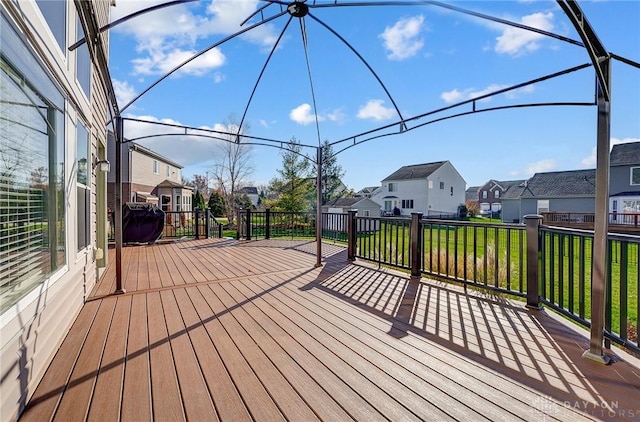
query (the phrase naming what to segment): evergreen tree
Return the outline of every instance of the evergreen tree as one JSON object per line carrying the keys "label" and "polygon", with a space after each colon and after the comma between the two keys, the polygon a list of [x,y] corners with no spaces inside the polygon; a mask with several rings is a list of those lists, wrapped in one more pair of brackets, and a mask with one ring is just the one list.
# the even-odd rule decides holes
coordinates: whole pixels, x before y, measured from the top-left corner
{"label": "evergreen tree", "polygon": [[253,205],[250,199],[246,193],[240,193],[235,196],[235,202],[237,207],[242,209],[246,209],[253,208]]}
{"label": "evergreen tree", "polygon": [[207,209],[206,208],[206,204],[203,195],[197,190],[195,194],[192,197],[192,202],[194,209],[197,208],[201,210]]}
{"label": "evergreen tree", "polygon": [[222,217],[225,213],[225,203],[223,197],[219,191],[215,191],[211,193],[208,203],[208,207],[211,211],[214,217]]}
{"label": "evergreen tree", "polygon": [[298,212],[309,210],[309,204],[308,197],[313,188],[310,176],[310,163],[305,157],[301,155],[301,144],[293,137],[286,148],[281,153],[283,159],[282,168],[277,171],[279,176],[271,180],[269,188],[271,192],[278,194],[279,198],[274,204],[274,208],[281,211]]}
{"label": "evergreen tree", "polygon": [[[342,179],[345,173],[338,161],[328,140],[325,140],[322,147],[322,204],[337,198],[343,197],[346,191],[341,189]],[[314,163],[313,168],[315,174],[317,174],[317,163]],[[313,194],[316,195],[315,188]],[[314,187],[316,183],[314,179]]]}

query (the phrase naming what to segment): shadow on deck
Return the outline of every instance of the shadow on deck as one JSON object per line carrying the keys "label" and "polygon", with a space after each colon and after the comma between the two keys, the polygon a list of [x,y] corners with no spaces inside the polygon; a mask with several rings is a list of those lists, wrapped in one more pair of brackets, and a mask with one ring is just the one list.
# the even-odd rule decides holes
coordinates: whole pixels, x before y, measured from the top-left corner
{"label": "shadow on deck", "polygon": [[621,352],[611,353],[614,364],[604,367],[580,357],[589,344],[587,334],[546,311],[529,311],[521,303],[428,280],[412,281],[400,274],[348,263],[344,248],[323,243],[323,267],[314,269],[316,242],[203,240],[123,248],[124,295],[113,296],[115,277],[112,263],[82,311],[24,412],[22,420],[280,420],[548,420],[640,419],[640,372],[638,361]]}

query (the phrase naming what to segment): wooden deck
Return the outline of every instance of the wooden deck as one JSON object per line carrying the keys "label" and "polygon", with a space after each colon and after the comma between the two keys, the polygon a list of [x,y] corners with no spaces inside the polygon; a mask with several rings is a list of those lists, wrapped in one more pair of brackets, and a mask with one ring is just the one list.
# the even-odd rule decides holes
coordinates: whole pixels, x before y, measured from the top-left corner
{"label": "wooden deck", "polygon": [[324,245],[325,265],[315,269],[314,242],[220,240],[216,239],[123,248],[123,260],[126,294],[113,297],[115,275],[114,260],[81,312],[22,416],[22,421],[134,421],[155,420],[228,421],[455,420],[468,421],[640,419],[640,371],[637,360],[618,352],[613,364],[605,367],[579,357],[589,344],[585,334],[545,311],[529,311],[520,303],[431,281],[414,282],[397,274],[346,262],[346,252],[338,246]]}

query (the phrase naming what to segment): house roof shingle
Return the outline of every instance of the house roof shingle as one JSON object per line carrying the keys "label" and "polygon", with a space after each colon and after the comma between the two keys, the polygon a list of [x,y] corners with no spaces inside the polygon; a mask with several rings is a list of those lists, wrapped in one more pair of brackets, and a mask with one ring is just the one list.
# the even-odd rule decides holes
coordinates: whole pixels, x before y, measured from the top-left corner
{"label": "house roof shingle", "polygon": [[325,204],[326,206],[341,207],[345,207],[352,206],[359,202],[360,202],[367,198],[357,197],[352,197],[348,198],[339,198],[329,201]]}
{"label": "house roof shingle", "polygon": [[397,180],[401,180],[424,179],[431,175],[435,171],[441,167],[447,161],[441,161],[437,162],[412,165],[404,166],[399,169],[384,179],[382,181]]}
{"label": "house roof shingle", "polygon": [[580,170],[540,173],[537,173],[527,181],[511,186],[504,194],[502,199],[537,198],[570,197],[584,197],[595,196],[595,169],[589,169],[587,170]]}
{"label": "house roof shingle", "polygon": [[258,193],[257,187],[250,186],[248,187],[244,187],[239,190],[240,193],[244,193],[248,195],[251,194],[257,195]]}
{"label": "house roof shingle", "polygon": [[640,142],[634,142],[632,143],[618,144],[614,145],[611,151],[610,156],[610,166],[639,165],[640,165]]}

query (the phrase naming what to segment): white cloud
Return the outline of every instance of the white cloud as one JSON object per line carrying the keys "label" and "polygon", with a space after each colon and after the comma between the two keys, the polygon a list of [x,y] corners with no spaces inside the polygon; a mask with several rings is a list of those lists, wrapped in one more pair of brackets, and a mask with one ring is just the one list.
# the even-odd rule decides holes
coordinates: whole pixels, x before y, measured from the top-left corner
{"label": "white cloud", "polygon": [[379,99],[374,99],[368,101],[366,105],[362,106],[359,110],[357,116],[360,119],[364,119],[383,120],[392,118],[397,115],[395,109],[391,108],[387,108],[383,106],[384,101]]}
{"label": "white cloud", "polygon": [[[169,134],[169,136],[154,137],[134,141],[148,148],[185,167],[201,164],[212,160],[219,144],[220,140],[198,136],[189,136],[184,134],[184,129],[174,127],[150,124],[134,121],[125,121],[125,138],[132,139],[152,135]],[[139,116],[127,115],[127,117],[153,122],[180,125],[180,122],[172,119],[160,118],[153,116]],[[225,124],[216,123],[211,127],[203,126],[199,128],[233,133],[235,128],[228,128]],[[226,137],[223,135],[218,135],[202,131],[193,130],[189,133]]]}
{"label": "white cloud", "polygon": [[[534,32],[508,26],[503,31],[502,35],[496,38],[495,52],[502,54],[507,54],[516,56],[535,51],[540,48],[539,42],[545,36]],[[551,32],[554,28],[553,19],[553,13],[539,13],[541,12],[521,17],[520,23],[527,26]]]}
{"label": "white cloud", "polygon": [[[237,32],[242,29],[240,23],[254,11],[260,3],[258,0],[240,0],[231,2],[224,0],[212,0],[206,10],[205,14],[194,14],[195,6],[190,3],[178,4],[151,12],[132,19],[114,29],[116,31],[132,35],[136,41],[136,50],[140,56],[133,60],[135,74],[146,75],[163,73],[170,70],[200,49],[196,44],[198,40],[209,39],[214,36],[226,36]],[[224,64],[224,55],[218,48],[189,64],[183,72],[195,76],[201,76]],[[138,0],[134,1],[119,1],[116,8],[112,8],[112,21],[148,7],[164,3],[164,0]],[[266,24],[258,27],[241,36],[244,40],[266,47],[272,46],[277,38],[272,25]],[[217,83],[223,79],[216,79]]]}
{"label": "white cloud", "polygon": [[224,74],[220,72],[215,72],[213,76],[214,83],[219,83],[225,80],[226,78]]}
{"label": "white cloud", "polygon": [[[165,52],[158,50],[151,56],[132,60],[134,67],[134,73],[142,75],[165,74],[180,64],[197,54],[194,50],[189,51],[176,49],[176,50]],[[224,55],[219,49],[215,48],[190,62],[179,70],[176,74],[188,74],[198,76],[206,74],[209,70],[220,67],[225,63],[226,59]]]}
{"label": "white cloud", "polygon": [[[291,111],[289,115],[290,119],[295,122],[302,125],[307,125],[316,122],[316,115],[312,113],[311,107],[308,103],[304,103]],[[323,116],[319,115],[317,117],[318,121],[324,121],[325,119]]]}
{"label": "white cloud", "polygon": [[384,40],[384,48],[391,52],[386,56],[391,60],[403,60],[413,56],[422,48],[424,44],[423,40],[419,36],[423,29],[424,17],[421,15],[412,17],[401,19],[395,23],[392,27],[386,27],[383,33],[378,36]]}
{"label": "white cloud", "polygon": [[[468,88],[462,91],[455,89],[442,93],[439,97],[447,103],[450,104],[481,97],[490,93],[504,89],[508,87],[507,85],[491,84],[483,89],[477,90],[473,88]],[[535,90],[534,86],[530,85],[517,89],[505,92],[503,95],[510,99],[516,98],[523,94],[529,94],[534,92]],[[478,101],[485,102],[490,101],[492,97],[488,97]]]}
{"label": "white cloud", "polygon": [[557,169],[557,162],[553,159],[544,159],[539,161],[532,163],[527,164],[523,169],[510,172],[511,176],[518,176],[529,177],[536,173],[543,172],[548,172],[553,171]]}
{"label": "white cloud", "polygon": [[[312,113],[311,105],[304,103],[292,110],[289,115],[290,119],[295,122],[302,125],[307,125],[315,122],[316,115]],[[340,122],[344,120],[345,116],[341,109],[336,109],[330,112],[322,114],[317,114],[317,118],[319,122],[325,121]]]}
{"label": "white cloud", "polygon": [[125,81],[114,80],[112,81],[113,85],[118,104],[122,106],[123,105],[129,103],[137,94],[134,87]]}
{"label": "white cloud", "polygon": [[[596,167],[596,162],[597,158],[596,151],[596,147],[593,147],[590,155],[582,159],[579,165],[584,168],[592,168]],[[636,142],[640,142],[640,138],[625,138],[621,139],[615,138],[611,138],[610,143],[611,149],[614,145],[619,144]]]}

